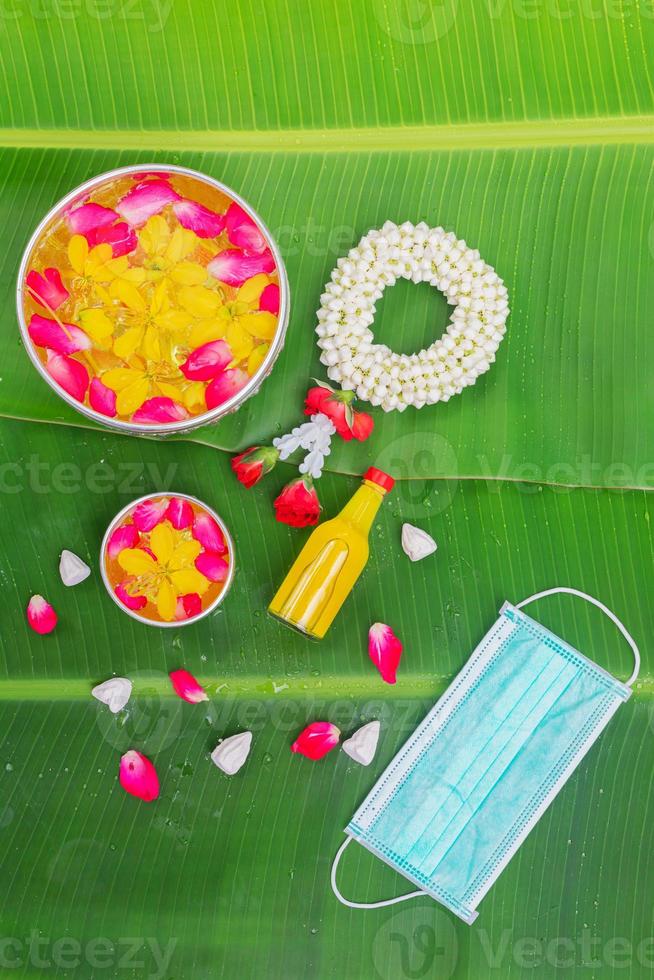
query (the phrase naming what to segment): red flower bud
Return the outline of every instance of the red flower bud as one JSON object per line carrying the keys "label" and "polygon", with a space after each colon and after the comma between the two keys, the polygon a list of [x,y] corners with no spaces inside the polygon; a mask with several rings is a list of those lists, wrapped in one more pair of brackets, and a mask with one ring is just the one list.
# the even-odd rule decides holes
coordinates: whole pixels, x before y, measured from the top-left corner
{"label": "red flower bud", "polygon": [[274,502],[277,521],[296,527],[312,526],[318,523],[321,508],[311,477],[305,476],[292,481],[286,485]]}
{"label": "red flower bud", "polygon": [[253,486],[265,475],[273,469],[279,457],[279,451],[272,447],[252,447],[231,459],[231,467],[237,478],[247,489]]}
{"label": "red flower bud", "polygon": [[371,434],[374,424],[373,419],[367,413],[355,411],[352,406],[355,397],[352,391],[334,390],[327,386],[317,386],[308,390],[305,402],[305,415],[311,415],[321,413],[327,416],[333,424],[338,435],[348,442],[353,438],[363,441]]}

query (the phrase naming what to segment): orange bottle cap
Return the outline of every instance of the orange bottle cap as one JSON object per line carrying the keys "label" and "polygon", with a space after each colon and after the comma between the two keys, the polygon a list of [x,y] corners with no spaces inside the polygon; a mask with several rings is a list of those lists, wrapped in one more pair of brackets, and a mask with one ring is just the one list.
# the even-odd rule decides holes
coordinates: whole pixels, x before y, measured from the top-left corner
{"label": "orange bottle cap", "polygon": [[364,480],[372,482],[378,485],[388,492],[393,488],[395,481],[390,475],[374,467],[370,467],[364,474]]}

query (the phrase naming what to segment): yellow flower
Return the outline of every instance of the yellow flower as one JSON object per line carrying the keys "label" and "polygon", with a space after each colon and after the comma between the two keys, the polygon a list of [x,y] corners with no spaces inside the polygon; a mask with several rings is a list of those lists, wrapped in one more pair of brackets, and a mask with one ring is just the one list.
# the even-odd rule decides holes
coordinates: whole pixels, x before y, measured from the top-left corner
{"label": "yellow flower", "polygon": [[127,329],[114,341],[113,350],[117,356],[125,360],[138,351],[147,359],[157,362],[166,358],[172,367],[176,367],[173,348],[184,341],[186,332],[193,319],[190,314],[172,308],[165,280],[161,280],[152,291],[148,301],[134,284],[123,279],[113,281],[109,290],[111,298],[120,301],[124,308],[119,311],[119,319]]}
{"label": "yellow flower", "polygon": [[165,361],[143,360],[135,356],[130,361],[130,367],[111,369],[102,374],[101,381],[117,394],[116,407],[119,416],[128,416],[135,412],[148,398],[160,395],[171,398],[178,403],[186,403],[186,398],[182,391],[182,386],[188,385],[187,381],[175,365]]}
{"label": "yellow flower", "polygon": [[195,568],[194,563],[201,550],[200,542],[189,538],[182,532],[174,530],[166,524],[159,524],[151,531],[149,546],[155,558],[142,549],[124,549],[118,556],[118,563],[130,575],[135,577],[129,588],[130,594],[144,596],[156,604],[159,615],[165,621],[171,621],[174,617],[178,597],[191,593],[204,594],[210,585],[210,581]]}
{"label": "yellow flower", "polygon": [[145,254],[142,264],[142,269],[138,270],[143,278],[152,282],[168,281],[169,284],[190,286],[204,283],[207,278],[206,269],[198,263],[187,260],[189,256],[195,251],[199,243],[195,233],[180,226],[176,227],[172,234],[165,218],[161,215],[155,215],[149,219],[138,235],[140,245]]}
{"label": "yellow flower", "polygon": [[64,271],[64,276],[70,278],[72,282],[72,289],[79,294],[83,292],[87,293],[113,281],[116,277],[124,274],[128,268],[128,260],[125,256],[113,259],[111,244],[103,243],[89,250],[87,239],[81,235],[72,235],[68,245],[68,257],[71,268]]}
{"label": "yellow flower", "polygon": [[268,341],[272,339],[277,325],[277,319],[273,314],[258,310],[259,296],[270,280],[264,273],[253,277],[239,288],[233,300],[223,301],[218,292],[202,287],[182,287],[178,292],[178,299],[181,307],[197,319],[190,333],[189,344],[192,349],[214,340],[225,339],[229,346],[237,363],[249,358],[257,340]]}

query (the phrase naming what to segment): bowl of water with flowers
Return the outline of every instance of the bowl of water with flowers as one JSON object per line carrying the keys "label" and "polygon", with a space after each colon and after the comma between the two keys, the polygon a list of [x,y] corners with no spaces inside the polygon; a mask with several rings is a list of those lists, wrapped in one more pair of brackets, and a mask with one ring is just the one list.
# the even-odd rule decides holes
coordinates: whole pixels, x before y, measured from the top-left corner
{"label": "bowl of water with flowers", "polygon": [[34,233],[24,253],[17,282],[17,311],[23,342],[33,364],[50,386],[69,404],[88,417],[110,427],[143,434],[163,434],[186,431],[215,421],[237,408],[259,388],[282,348],[288,318],[289,292],[284,265],[274,240],[254,211],[235,192],[214,179],[185,168],[129,166],[96,177],[70,193],[47,214]]}
{"label": "bowl of water with flowers", "polygon": [[101,546],[100,563],[102,577],[108,592],[120,608],[135,619],[150,625],[165,627],[187,625],[208,615],[222,603],[231,585],[234,573],[234,545],[227,526],[215,511],[197,498],[184,494],[151,494],[131,502],[116,515],[108,527]]}

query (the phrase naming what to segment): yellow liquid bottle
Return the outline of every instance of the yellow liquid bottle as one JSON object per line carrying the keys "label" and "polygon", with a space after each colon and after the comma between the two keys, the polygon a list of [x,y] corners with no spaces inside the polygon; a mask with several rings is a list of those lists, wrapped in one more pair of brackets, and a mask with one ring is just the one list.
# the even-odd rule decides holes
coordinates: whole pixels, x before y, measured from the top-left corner
{"label": "yellow liquid bottle", "polygon": [[369,468],[365,474],[363,483],[337,517],[321,524],[312,533],[270,604],[268,612],[285,623],[314,638],[322,639],[367,563],[369,552],[368,540],[370,528],[385,494],[393,488],[394,479],[376,468]]}

